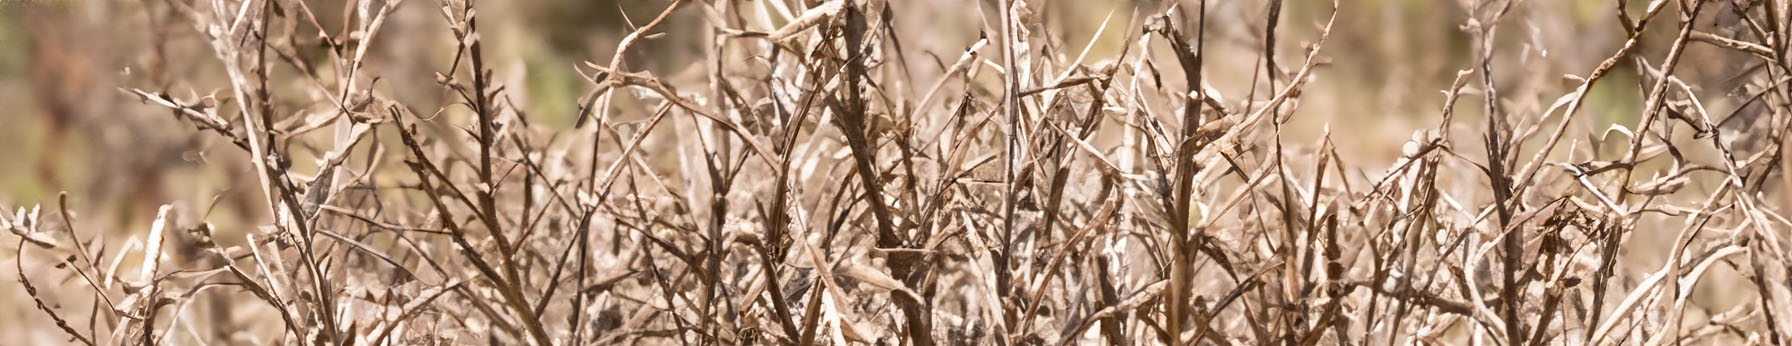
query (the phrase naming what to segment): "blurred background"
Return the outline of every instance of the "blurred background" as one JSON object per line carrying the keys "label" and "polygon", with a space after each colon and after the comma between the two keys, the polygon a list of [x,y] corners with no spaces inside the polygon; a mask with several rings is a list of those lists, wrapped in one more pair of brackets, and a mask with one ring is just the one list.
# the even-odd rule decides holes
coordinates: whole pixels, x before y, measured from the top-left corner
{"label": "blurred background", "polygon": [[[186,1],[93,1],[7,0],[0,3],[0,114],[0,198],[15,206],[49,201],[64,190],[98,227],[131,228],[146,225],[158,205],[175,201],[220,201],[213,213],[228,219],[259,218],[240,193],[254,186],[241,160],[211,160],[217,155],[240,155],[212,136],[201,136],[160,107],[143,103],[120,88],[163,91],[180,99],[229,91],[219,60],[205,45],[194,24],[175,9]],[[1357,163],[1390,162],[1412,130],[1436,125],[1442,96],[1458,69],[1471,66],[1471,45],[1461,28],[1472,1],[1452,0],[1346,0],[1316,76],[1293,123],[1297,134],[1317,134],[1324,130],[1363,136],[1338,143]],[[650,20],[671,1],[535,0],[481,3],[480,14],[497,75],[527,100],[515,100],[544,126],[570,128],[578,97],[588,86],[572,68],[584,61],[607,62],[625,30]],[[1554,98],[1570,90],[1562,74],[1585,74],[1623,43],[1612,1],[1530,1],[1518,3],[1501,27],[1495,68],[1514,113],[1535,118]],[[440,104],[446,99],[432,77],[447,67],[451,41],[434,2],[412,1],[400,7],[378,39],[365,67],[381,78],[378,88],[407,103]],[[991,1],[893,0],[900,40],[907,46],[917,80],[927,84],[986,28],[982,14],[995,11]],[[1268,1],[1217,1],[1212,6],[1209,74],[1222,94],[1236,100],[1249,90]],[[1089,61],[1110,59],[1117,54],[1134,8],[1155,12],[1162,1],[1110,0],[1102,1],[1035,1],[1043,26],[1069,55],[1081,50],[1105,22],[1110,28],[1093,41]],[[678,11],[669,20],[664,38],[644,41],[626,63],[662,76],[701,75],[704,22],[697,11]],[[1587,110],[1595,122],[1608,123],[1637,115],[1640,96],[1630,64],[1623,64],[1595,91]],[[1332,4],[1325,1],[1287,1],[1279,37],[1281,52],[1301,52],[1314,40]],[[1695,44],[1680,72],[1687,79],[1723,79],[1738,67],[1714,62],[1741,56]],[[341,0],[306,1],[326,27],[344,27]],[[1474,124],[1480,97],[1464,97],[1457,123]],[[1281,54],[1283,69],[1299,66],[1298,54]],[[1671,40],[1672,31],[1656,30],[1648,36],[1655,41]],[[1659,55],[1660,45],[1644,45],[1644,54]],[[1645,7],[1645,1],[1631,1],[1632,12]],[[1158,66],[1174,77],[1180,67]]]}

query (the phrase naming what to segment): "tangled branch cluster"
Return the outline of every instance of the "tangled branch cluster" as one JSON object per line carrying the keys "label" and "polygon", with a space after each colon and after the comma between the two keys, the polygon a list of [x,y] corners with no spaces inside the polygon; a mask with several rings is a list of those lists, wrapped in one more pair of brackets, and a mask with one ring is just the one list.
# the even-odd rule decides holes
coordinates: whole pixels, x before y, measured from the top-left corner
{"label": "tangled branch cluster", "polygon": [[[473,1],[343,1],[343,29],[320,24],[318,0],[165,1],[167,17],[210,46],[227,81],[213,95],[180,97],[156,85],[124,85],[119,94],[165,110],[253,172],[259,228],[226,230],[206,221],[204,211],[164,206],[147,236],[121,241],[82,227],[66,196],[48,211],[22,208],[0,224],[17,236],[19,281],[45,320],[79,344],[250,343],[317,344],[1054,344],[1782,344],[1792,304],[1787,274],[1785,136],[1792,123],[1787,56],[1792,20],[1784,1],[1655,0],[1640,10],[1614,0],[1626,41],[1540,113],[1503,83],[1495,55],[1512,47],[1495,37],[1525,1],[1466,1],[1470,59],[1437,102],[1442,108],[1385,169],[1346,162],[1333,137],[1286,137],[1282,129],[1303,116],[1302,95],[1326,69],[1327,56],[1353,50],[1327,39],[1352,4],[1334,2],[1321,23],[1282,23],[1283,0],[1266,0],[1249,43],[1218,44],[1209,1],[1173,1],[1101,27],[1092,40],[1120,38],[1120,53],[1101,60],[1060,40],[1029,0],[967,5],[988,18],[981,37],[958,55],[934,58],[939,76],[916,78],[923,54],[905,51],[894,4],[886,0],[772,1],[678,0],[619,40],[614,56],[573,67],[585,81],[573,128],[534,120],[504,65],[495,63]],[[435,78],[443,104],[401,102],[366,58],[401,5],[437,7],[453,52]],[[1637,73],[1642,114],[1602,133],[1629,140],[1603,149],[1586,129],[1591,91],[1612,73]],[[701,75],[659,76],[625,58],[642,42],[669,35],[703,39]],[[1694,47],[1746,55],[1749,68],[1730,85],[1703,86],[1675,75]],[[1214,87],[1215,51],[1255,54],[1246,89]],[[1693,302],[1700,291],[1739,295],[1744,302],[1722,306]],[[86,314],[48,302],[85,296],[94,300]],[[703,27],[667,25],[680,12],[700,16]],[[1276,39],[1291,32],[1314,39],[1294,49]],[[1650,29],[1675,33],[1671,41],[1649,40]],[[1666,55],[1648,55],[1642,46],[1666,44]]]}

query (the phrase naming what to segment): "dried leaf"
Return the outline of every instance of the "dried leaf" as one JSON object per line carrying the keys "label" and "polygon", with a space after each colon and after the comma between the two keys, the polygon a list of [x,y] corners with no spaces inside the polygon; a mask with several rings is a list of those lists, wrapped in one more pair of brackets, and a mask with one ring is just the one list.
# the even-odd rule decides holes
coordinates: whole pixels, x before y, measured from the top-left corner
{"label": "dried leaf", "polygon": [[780,41],[800,32],[824,22],[827,20],[840,14],[843,9],[842,5],[846,1],[840,0],[827,2],[803,12],[801,16],[789,23],[768,35],[768,39],[775,41]]}
{"label": "dried leaf", "polygon": [[883,291],[899,291],[918,301],[922,301],[921,296],[907,287],[902,283],[887,274],[884,268],[850,262],[841,264],[840,273]]}
{"label": "dried leaf", "polygon": [[158,268],[159,261],[161,254],[165,231],[167,227],[168,219],[172,206],[164,203],[158,210],[157,216],[145,241],[145,250],[143,254],[142,263],[138,276],[135,280],[140,284],[146,285],[153,280]]}

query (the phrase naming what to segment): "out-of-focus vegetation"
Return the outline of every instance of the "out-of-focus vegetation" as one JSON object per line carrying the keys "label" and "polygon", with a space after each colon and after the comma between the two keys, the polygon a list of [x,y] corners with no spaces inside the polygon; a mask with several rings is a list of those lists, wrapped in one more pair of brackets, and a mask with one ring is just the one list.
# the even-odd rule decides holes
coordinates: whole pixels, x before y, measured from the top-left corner
{"label": "out-of-focus vegetation", "polygon": [[[142,174],[120,175],[129,169],[102,168],[137,153],[90,145],[110,132],[156,132],[180,127],[165,121],[131,121],[159,112],[109,88],[123,87],[121,79],[179,85],[170,75],[218,78],[216,58],[206,51],[169,49],[168,43],[198,48],[193,41],[155,43],[155,39],[196,34],[176,17],[151,19],[151,14],[172,15],[157,3],[11,0],[0,5],[0,83],[7,132],[1,159],[15,163],[0,166],[0,179],[10,200],[40,200],[62,190],[112,203],[132,195],[179,194],[180,198],[216,194],[221,186],[198,192],[192,183],[222,177],[181,167],[194,159],[145,162]],[[1334,31],[1335,40],[1350,47],[1348,54],[1327,54],[1332,71],[1317,81],[1330,87],[1311,91],[1327,105],[1305,111],[1315,116],[1292,120],[1296,128],[1309,135],[1326,126],[1364,126],[1364,130],[1403,133],[1417,127],[1436,109],[1436,92],[1449,86],[1455,69],[1470,63],[1467,36],[1458,28],[1465,17],[1460,4],[1440,1],[1376,0],[1353,3]],[[530,1],[484,9],[497,36],[493,58],[519,68],[500,72],[528,90],[526,101],[547,126],[569,127],[584,82],[566,70],[581,62],[610,56],[629,25],[624,12],[642,23],[665,5],[652,1]],[[1550,51],[1551,57],[1531,57],[1525,66],[1539,75],[1573,73],[1595,64],[1623,38],[1600,28],[1616,27],[1610,5],[1597,2],[1524,3],[1524,26],[1503,39],[1524,49]],[[430,75],[448,62],[427,58],[448,51],[428,6],[406,6],[395,12],[391,42],[375,46],[368,68],[410,74],[383,79],[399,100],[441,102]],[[917,78],[939,74],[938,63],[978,37],[980,14],[964,3],[948,1],[901,1],[892,7],[913,15],[896,17],[913,41]],[[1047,1],[1045,17],[1066,49],[1079,50],[1104,20],[1120,26],[1134,6],[1160,6],[1157,1]],[[1215,84],[1243,88],[1249,86],[1252,42],[1264,20],[1245,13],[1263,11],[1262,3],[1215,4],[1215,11],[1234,13],[1210,29],[1227,37],[1224,65],[1213,69]],[[631,64],[662,73],[677,72],[699,60],[702,41],[677,35],[644,42],[626,57]],[[1640,94],[1606,91],[1615,88],[1595,88],[1594,104],[1608,124],[1622,114],[1636,114]],[[1329,4],[1299,2],[1285,4],[1287,21],[1310,29],[1321,22]],[[1342,144],[1352,152],[1386,161],[1404,138]],[[133,202],[117,226],[146,225],[154,207],[173,195]],[[98,181],[147,179],[173,173],[172,186],[153,184],[138,192]],[[1091,47],[1091,58],[1112,58],[1122,46],[1117,28]],[[318,20],[326,27],[342,27],[341,1],[321,1]],[[695,10],[672,14],[668,26],[701,31],[704,24]],[[87,107],[129,107],[113,111],[55,115],[58,104],[83,104]],[[1314,37],[1309,30],[1286,32],[1290,48]],[[116,144],[140,148],[171,144],[120,140]],[[1554,79],[1539,81],[1555,93],[1568,89]],[[1722,69],[1710,73],[1705,79],[1723,79]],[[80,131],[60,130],[56,127],[80,126]]]}

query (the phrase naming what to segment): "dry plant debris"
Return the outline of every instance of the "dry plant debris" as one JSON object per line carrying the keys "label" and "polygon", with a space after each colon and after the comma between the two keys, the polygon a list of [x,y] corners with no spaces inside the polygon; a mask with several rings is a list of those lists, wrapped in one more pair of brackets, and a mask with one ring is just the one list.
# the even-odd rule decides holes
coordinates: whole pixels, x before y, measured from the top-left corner
{"label": "dry plant debris", "polygon": [[[964,2],[982,17],[982,35],[954,55],[904,50],[922,37],[900,37],[897,0],[672,0],[617,41],[612,55],[571,66],[527,66],[581,77],[583,89],[570,124],[545,124],[494,48],[482,10],[507,4],[466,0],[146,0],[153,21],[186,28],[174,39],[201,42],[218,77],[121,85],[114,94],[173,115],[193,140],[226,143],[209,163],[252,173],[254,198],[236,201],[262,213],[246,225],[221,227],[208,220],[211,201],[164,202],[147,232],[124,239],[79,216],[80,200],[18,201],[0,223],[17,242],[11,258],[32,311],[21,323],[54,327],[62,341],[81,344],[495,344],[1062,345],[1085,344],[1475,344],[1479,345],[1784,344],[1792,313],[1784,205],[1792,200],[1783,155],[1792,117],[1791,11],[1785,1],[1592,1],[1621,24],[1621,42],[1601,63],[1564,78],[1567,92],[1540,91],[1500,55],[1528,47],[1526,9],[1534,0],[1461,1],[1469,54],[1441,95],[1425,95],[1434,108],[1388,166],[1340,155],[1338,133],[1303,139],[1283,130],[1306,115],[1302,95],[1331,73],[1330,58],[1364,48],[1332,38],[1340,16],[1365,16],[1352,1],[1300,5],[1325,10],[1314,23],[1285,16],[1284,1],[1138,1],[1132,13],[1112,13],[1086,42],[1067,42],[1034,0]],[[446,40],[445,69],[431,73],[440,102],[402,100],[371,59],[407,7],[431,7],[443,32],[401,38]],[[1634,72],[1642,102],[1634,122],[1588,127],[1595,85]],[[670,36],[701,41],[703,57],[686,74],[631,67],[641,46]],[[1687,56],[1693,50],[1739,55],[1748,68],[1715,84],[1677,72],[1706,63]],[[1217,54],[1253,56],[1246,88],[1215,82],[1215,71],[1238,68]],[[1117,41],[1117,55],[1090,58],[1099,40]],[[1221,23],[1219,7],[1261,16]],[[1739,303],[1718,304],[1700,295],[1734,295]],[[702,26],[668,24],[683,14]]]}

